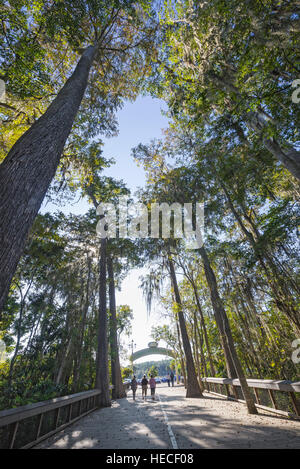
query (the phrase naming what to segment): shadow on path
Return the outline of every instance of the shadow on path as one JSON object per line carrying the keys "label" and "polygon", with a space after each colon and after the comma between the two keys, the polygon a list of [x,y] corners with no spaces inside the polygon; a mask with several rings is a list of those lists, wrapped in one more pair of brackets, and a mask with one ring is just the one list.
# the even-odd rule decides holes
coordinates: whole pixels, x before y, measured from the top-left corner
{"label": "shadow on path", "polygon": [[[256,416],[248,415],[245,405],[206,394],[204,398],[195,399],[185,398],[185,390],[183,386],[170,387],[162,385],[157,387],[167,418],[175,437],[179,449],[200,448],[300,448],[300,422],[290,421],[283,418],[262,413]],[[36,448],[78,449],[82,448],[127,449],[171,449],[172,445],[164,415],[159,400],[152,402],[149,395],[144,403],[139,389],[136,401],[132,401],[131,391],[126,398],[113,402],[112,407],[98,410],[84,418],[37,446]]]}

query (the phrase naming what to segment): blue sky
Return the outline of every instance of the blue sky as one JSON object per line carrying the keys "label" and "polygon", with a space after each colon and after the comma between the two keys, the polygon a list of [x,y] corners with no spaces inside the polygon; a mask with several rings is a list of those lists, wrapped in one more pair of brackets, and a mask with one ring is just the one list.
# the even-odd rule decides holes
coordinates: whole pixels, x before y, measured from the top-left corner
{"label": "blue sky", "polygon": [[[164,102],[158,99],[154,99],[149,96],[144,97],[140,96],[134,103],[127,102],[124,106],[117,114],[119,132],[117,137],[109,138],[102,138],[104,143],[103,152],[103,156],[107,158],[114,158],[115,164],[105,170],[103,174],[119,179],[123,179],[124,182],[133,194],[138,187],[142,187],[145,183],[145,175],[143,169],[137,166],[131,155],[131,150],[140,143],[146,144],[155,138],[160,138],[162,135],[162,129],[168,128],[168,121],[166,117],[162,115],[161,110],[166,110],[166,106]],[[76,203],[67,204],[59,209],[66,213],[71,212],[75,214],[85,213],[90,207],[85,200],[81,200]],[[57,206],[50,203],[42,206],[42,212],[58,210]]]}
{"label": "blue sky", "polygon": [[132,192],[139,186],[143,186],[145,181],[144,172],[142,168],[138,167],[131,156],[131,149],[141,143],[147,144],[154,138],[158,138],[162,136],[161,129],[167,128],[168,124],[167,118],[161,114],[161,109],[165,110],[166,106],[164,102],[148,97],[140,97],[133,103],[127,103],[124,107],[118,114],[119,130],[119,134],[117,138],[105,139],[104,154],[105,157],[114,157],[116,161],[115,165],[105,171],[105,175],[123,179]]}
{"label": "blue sky", "polygon": [[[140,143],[148,144],[152,139],[162,137],[162,129],[168,128],[168,120],[160,111],[166,109],[164,102],[148,97],[138,97],[134,103],[127,102],[118,113],[119,133],[117,137],[104,139],[103,155],[107,158],[114,157],[116,164],[105,170],[104,174],[124,181],[133,194],[137,188],[145,185],[145,177],[143,169],[137,166],[131,155],[131,150]],[[143,274],[143,270],[134,269],[123,282],[121,291],[117,293],[117,304],[128,304],[133,310],[134,318],[132,326],[133,332],[132,337],[136,345],[136,350],[146,347],[151,340],[151,327],[158,324],[160,313],[157,306],[148,318],[144,300],[141,291],[138,287],[139,283],[139,276]],[[42,207],[42,212],[49,211],[61,210],[67,214],[71,212],[75,214],[85,213],[90,207],[85,200],[81,200],[75,204],[69,204],[62,207],[58,207],[48,204]],[[154,360],[165,358],[155,354]],[[146,360],[153,358],[149,355]],[[138,361],[145,361],[144,358]]]}
{"label": "blue sky", "polygon": [[[108,158],[112,157],[116,160],[116,164],[105,170],[105,174],[123,180],[132,192],[145,184],[145,177],[143,169],[137,166],[131,155],[131,149],[141,143],[149,143],[152,139],[162,137],[162,129],[168,128],[168,122],[166,117],[162,115],[161,109],[166,110],[166,105],[162,101],[148,97],[140,97],[133,103],[127,103],[122,110],[118,113],[119,131],[119,135],[115,138],[105,139],[104,156]],[[139,278],[144,271],[134,269],[123,282],[121,291],[117,293],[117,304],[129,304],[133,310],[134,318],[132,326],[133,332],[132,337],[136,345],[136,350],[146,347],[150,339],[151,327],[159,323],[160,313],[157,306],[148,318],[145,303],[142,293],[138,286],[140,282]],[[155,355],[153,360],[157,360],[167,357],[162,357]],[[140,359],[139,362],[146,360]],[[151,359],[151,356],[145,359]]]}

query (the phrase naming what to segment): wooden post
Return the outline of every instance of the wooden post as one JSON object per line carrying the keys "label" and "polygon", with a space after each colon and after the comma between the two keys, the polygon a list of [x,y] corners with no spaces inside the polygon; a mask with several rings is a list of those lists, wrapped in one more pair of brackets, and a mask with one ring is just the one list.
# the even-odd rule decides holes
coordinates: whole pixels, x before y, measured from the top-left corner
{"label": "wooden post", "polygon": [[10,444],[10,449],[13,449],[16,436],[19,424],[19,422],[16,422],[14,426],[13,432]]}
{"label": "wooden post", "polygon": [[239,399],[239,396],[235,386],[233,385],[232,384],[233,393],[235,397],[235,399]]}
{"label": "wooden post", "polygon": [[299,402],[297,400],[296,396],[294,392],[289,392],[295,413],[299,418],[300,416],[300,409]]}
{"label": "wooden post", "polygon": [[257,403],[257,404],[261,404],[260,398],[258,392],[257,388],[253,388]]}
{"label": "wooden post", "polygon": [[71,421],[72,413],[72,404],[70,404],[69,410],[68,421]]}
{"label": "wooden post", "polygon": [[[90,405],[96,405],[96,398],[98,395],[98,390],[90,390],[92,391],[83,392],[67,396],[60,397],[37,403],[27,405],[14,409],[0,411],[0,428],[8,427],[8,442],[7,447],[13,449],[21,445],[18,436],[23,427],[20,429],[20,425],[26,419],[35,417],[33,429],[33,434],[30,442],[26,443],[22,448],[29,448],[39,441],[52,434],[93,410],[95,408],[86,409],[82,403],[86,398]],[[44,427],[45,415],[51,411],[51,430],[47,431]],[[78,403],[80,415],[75,418],[73,410],[75,403]],[[60,409],[66,410],[66,418],[64,413],[63,423],[61,418],[62,414]],[[32,435],[25,435],[29,437]]]}
{"label": "wooden post", "polygon": [[60,414],[60,408],[58,408],[56,412],[55,427],[56,429],[58,426],[58,425]]}
{"label": "wooden post", "polygon": [[275,409],[278,409],[277,405],[273,391],[274,390],[268,389],[268,391],[272,404]]}
{"label": "wooden post", "polygon": [[230,397],[230,393],[229,386],[228,384],[225,384],[226,392],[227,397]]}
{"label": "wooden post", "polygon": [[41,430],[43,419],[44,414],[43,413],[40,415],[38,427],[36,437],[37,440],[39,438]]}

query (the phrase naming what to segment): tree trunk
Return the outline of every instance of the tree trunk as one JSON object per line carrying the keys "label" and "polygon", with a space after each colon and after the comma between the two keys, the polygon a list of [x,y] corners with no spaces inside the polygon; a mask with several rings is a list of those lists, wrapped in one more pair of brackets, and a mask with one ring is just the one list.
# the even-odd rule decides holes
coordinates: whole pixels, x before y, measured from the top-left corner
{"label": "tree trunk", "polygon": [[109,293],[110,315],[110,344],[111,366],[111,370],[112,384],[114,387],[112,391],[112,396],[114,399],[118,399],[126,397],[126,393],[123,385],[120,366],[118,345],[117,332],[116,302],[115,297],[115,289],[114,276],[113,263],[109,254],[107,257],[107,267],[109,283]]}
{"label": "tree trunk", "polygon": [[64,372],[71,349],[72,338],[70,338],[67,344],[67,346],[62,356],[61,360],[57,374],[55,382],[57,386],[58,385],[61,384],[63,380],[63,376]]}
{"label": "tree trunk", "polygon": [[72,318],[72,295],[68,295],[65,304],[67,308],[66,320],[64,325],[65,337],[61,342],[58,348],[56,359],[56,368],[54,372],[55,382],[56,384],[60,384],[64,382],[65,369],[66,369],[69,356],[73,347],[74,338],[72,333],[73,329]]}
{"label": "tree trunk", "polygon": [[[300,180],[300,152],[291,146],[290,145],[288,149],[284,149],[273,137],[269,138],[263,138],[263,143],[269,152],[285,166],[294,177]],[[248,121],[249,125],[255,132],[259,134],[263,131],[266,124],[260,112],[248,112]]]}
{"label": "tree trunk", "polygon": [[208,338],[204,316],[200,302],[196,285],[192,279],[190,279],[194,293],[198,310],[200,314],[201,322],[203,328],[205,344],[207,350],[210,367],[212,377],[216,376],[215,368],[213,362],[210,346]]}
{"label": "tree trunk", "polygon": [[183,353],[180,335],[180,332],[178,320],[176,318],[176,324],[177,332],[179,347],[179,359],[181,368],[181,372],[183,376],[184,380],[184,384],[185,388],[187,387],[187,383],[186,370],[185,366]]}
{"label": "tree trunk", "polygon": [[79,347],[78,354],[78,362],[75,370],[74,379],[74,388],[77,392],[79,390],[80,378],[81,367],[83,351],[84,335],[86,324],[87,315],[90,302],[89,294],[90,290],[91,268],[91,259],[88,255],[87,260],[87,266],[88,270],[86,288],[86,293],[85,302],[83,308],[80,327]]}
{"label": "tree trunk", "polygon": [[98,340],[96,364],[96,388],[102,390],[99,399],[99,405],[102,407],[107,407],[111,405],[109,389],[109,379],[108,356],[107,323],[106,291],[106,253],[107,243],[106,239],[101,239],[101,243],[99,267],[99,308],[98,331]]}
{"label": "tree trunk", "polygon": [[[300,152],[290,145],[286,145],[287,149],[283,148],[273,137],[269,138],[263,137],[263,143],[267,150],[289,170],[292,173],[294,177],[300,180]],[[270,116],[266,116],[262,109],[261,110],[248,112],[245,120],[247,125],[260,136],[266,125],[268,119],[274,120]],[[230,79],[226,79],[226,77],[221,77],[212,72],[210,76],[214,81],[216,83],[230,94],[234,93],[239,99],[243,99],[238,89]],[[249,109],[250,111],[250,104]]]}
{"label": "tree trunk", "polygon": [[173,262],[169,252],[168,259],[171,279],[174,291],[175,298],[178,308],[178,316],[182,340],[184,352],[186,360],[187,384],[187,388],[186,397],[202,397],[202,393],[199,384],[196,373],[195,366],[190,343],[189,338],[187,332],[185,321],[182,309],[182,305],[179,291],[174,267]]}
{"label": "tree trunk", "polygon": [[0,167],[0,218],[1,222],[0,231],[0,312],[1,313],[8,294],[10,284],[23,251],[29,231],[42,203],[45,195],[55,174],[66,141],[72,128],[73,122],[83,97],[87,84],[89,73],[96,50],[96,46],[90,46],[84,52],[72,75],[58,94],[47,110],[20,138],[10,150]]}
{"label": "tree trunk", "polygon": [[17,332],[17,340],[15,349],[14,354],[11,360],[9,370],[9,377],[8,382],[10,387],[12,383],[14,367],[15,363],[19,350],[21,341],[22,333],[22,328],[23,318],[26,302],[26,298],[30,290],[33,281],[33,277],[34,273],[33,271],[31,279],[27,287],[25,294],[23,295],[20,285],[18,285],[18,287],[20,294],[20,309],[18,321]]}
{"label": "tree trunk", "polygon": [[[203,349],[203,338],[201,333],[200,335],[200,332],[197,318],[196,311],[194,313],[194,332],[195,350],[196,352],[194,354],[196,361],[198,372],[199,382],[201,390],[202,392],[204,389],[203,383],[201,380],[201,375],[207,377],[208,375],[206,361]],[[199,362],[199,349],[200,351],[200,361]],[[201,374],[201,369],[202,371],[203,374]],[[200,362],[201,361],[201,365],[200,367]],[[199,337],[199,341],[198,343],[198,339]]]}
{"label": "tree trunk", "polygon": [[215,315],[216,322],[223,342],[227,344],[230,355],[235,368],[246,403],[249,414],[258,414],[252,397],[239,359],[237,355],[228,319],[219,294],[215,275],[211,267],[205,248],[202,246],[199,250],[204,266],[205,273],[211,296],[211,300]]}
{"label": "tree trunk", "polygon": [[226,197],[230,209],[239,224],[241,230],[244,234],[249,242],[255,253],[257,258],[265,272],[268,283],[273,293],[274,300],[278,309],[286,315],[296,334],[300,334],[300,319],[295,302],[287,287],[287,280],[282,278],[282,276],[269,253],[267,248],[263,250],[257,246],[260,240],[259,233],[257,242],[253,235],[245,226],[240,216],[234,206],[228,191],[223,183],[217,175],[217,177]]}
{"label": "tree trunk", "polygon": [[[197,342],[197,335],[195,327],[192,326],[193,337],[192,342],[193,355],[195,360],[196,370],[197,375],[201,391],[203,390],[202,387],[202,383],[200,382],[201,376],[206,376],[205,372],[203,375],[203,366],[201,370],[199,355],[199,345]],[[202,364],[203,365],[203,361]]]}
{"label": "tree trunk", "polygon": [[22,295],[21,294],[21,299],[19,315],[18,321],[17,332],[17,339],[15,348],[13,356],[10,363],[9,371],[8,386],[11,387],[12,383],[14,367],[17,356],[19,351],[22,332],[21,334],[23,318],[24,308],[25,307]]}

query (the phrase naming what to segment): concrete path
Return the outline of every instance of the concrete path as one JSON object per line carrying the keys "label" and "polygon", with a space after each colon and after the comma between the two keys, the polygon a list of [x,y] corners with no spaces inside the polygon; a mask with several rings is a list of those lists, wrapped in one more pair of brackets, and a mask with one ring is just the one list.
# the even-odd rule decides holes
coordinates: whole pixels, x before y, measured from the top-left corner
{"label": "concrete path", "polygon": [[159,385],[157,389],[160,399],[153,403],[148,396],[146,402],[142,401],[140,388],[138,391],[137,400],[133,401],[130,392],[126,399],[114,401],[111,408],[100,409],[78,421],[61,432],[39,444],[36,448],[63,449],[154,449],[227,448],[300,448],[300,422],[287,420],[261,411],[258,416],[251,416],[247,414],[245,405],[229,401],[206,394],[204,399],[186,399],[184,387],[179,385],[169,389],[166,385]]}

